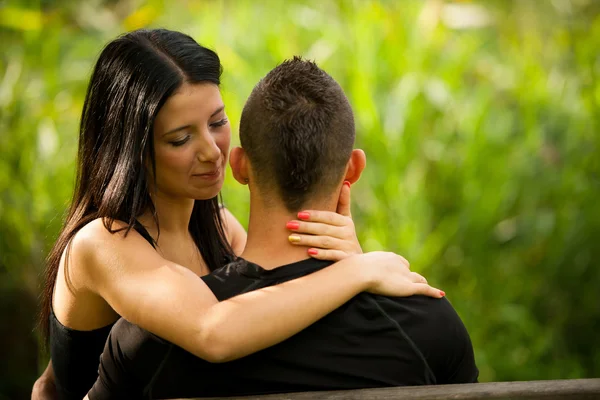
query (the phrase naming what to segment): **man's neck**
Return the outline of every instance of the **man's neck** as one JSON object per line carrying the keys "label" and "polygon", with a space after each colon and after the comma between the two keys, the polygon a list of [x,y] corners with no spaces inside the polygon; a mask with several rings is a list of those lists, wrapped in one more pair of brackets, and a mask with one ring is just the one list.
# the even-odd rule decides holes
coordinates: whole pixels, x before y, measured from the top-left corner
{"label": "man's neck", "polygon": [[[273,269],[285,265],[304,260],[310,258],[307,253],[308,247],[290,244],[288,237],[294,233],[286,228],[287,221],[297,220],[297,215],[288,211],[278,199],[267,203],[251,190],[250,209],[247,243],[241,257],[266,269]],[[337,196],[333,196],[330,200],[306,204],[302,209],[313,209],[327,211],[335,211],[337,204]]]}

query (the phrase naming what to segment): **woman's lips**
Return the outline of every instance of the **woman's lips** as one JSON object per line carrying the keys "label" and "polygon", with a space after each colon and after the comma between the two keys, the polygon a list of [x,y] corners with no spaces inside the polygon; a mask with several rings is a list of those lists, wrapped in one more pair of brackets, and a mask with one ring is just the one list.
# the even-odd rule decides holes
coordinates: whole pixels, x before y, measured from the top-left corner
{"label": "woman's lips", "polygon": [[214,170],[212,170],[212,171],[200,174],[195,174],[192,176],[205,180],[215,180],[219,178],[221,174],[221,170],[222,169],[218,168]]}

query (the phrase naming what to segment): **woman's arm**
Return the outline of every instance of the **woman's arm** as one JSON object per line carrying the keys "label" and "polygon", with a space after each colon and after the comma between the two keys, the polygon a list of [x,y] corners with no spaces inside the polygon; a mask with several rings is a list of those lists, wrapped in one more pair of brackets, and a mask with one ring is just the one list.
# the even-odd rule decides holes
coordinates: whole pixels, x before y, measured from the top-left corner
{"label": "woman's arm", "polygon": [[219,344],[218,362],[228,361],[242,357],[278,343],[299,332],[343,304],[362,291],[368,291],[384,295],[407,296],[415,294],[423,294],[435,297],[443,297],[443,292],[428,286],[424,277],[409,271],[408,266],[404,259],[392,253],[377,252],[348,258],[329,267],[304,277],[235,297],[217,304],[209,309],[204,315],[204,324],[206,331],[205,343]]}
{"label": "woman's arm", "polygon": [[36,381],[33,386],[31,400],[54,400],[58,399],[58,395],[56,390],[54,374],[51,361],[50,360],[47,367],[42,374]]}
{"label": "woman's arm", "polygon": [[221,362],[239,358],[282,341],[310,325],[360,292],[366,290],[382,294],[401,296],[420,294],[441,297],[440,292],[423,283],[423,278],[409,270],[401,257],[390,253],[372,253],[351,257],[308,276],[273,287],[265,288],[218,303],[209,288],[190,270],[164,259],[136,232],[132,231],[124,238],[122,233],[110,234],[98,220],[84,227],[74,238],[70,259],[72,266],[81,266],[82,276],[77,280],[81,285],[80,290],[87,290],[99,294],[122,317],[208,361]]}

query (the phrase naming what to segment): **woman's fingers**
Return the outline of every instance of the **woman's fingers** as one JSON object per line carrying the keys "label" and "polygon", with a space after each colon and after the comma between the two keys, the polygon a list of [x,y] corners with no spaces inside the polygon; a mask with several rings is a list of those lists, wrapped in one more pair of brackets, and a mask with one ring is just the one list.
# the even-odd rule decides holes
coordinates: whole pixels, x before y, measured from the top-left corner
{"label": "woman's fingers", "polygon": [[349,222],[349,217],[331,211],[313,210],[306,210],[298,213],[297,215],[299,220],[316,223],[321,223],[329,225],[338,226],[346,226]]}
{"label": "woman's fingers", "polygon": [[337,210],[336,210],[338,214],[351,218],[351,198],[350,181],[345,181],[341,188],[340,195],[338,201]]}
{"label": "woman's fingers", "polygon": [[408,260],[402,256],[401,255],[397,255],[400,259],[401,263],[408,269],[410,269],[410,264]]}
{"label": "woman's fingers", "polygon": [[321,260],[339,261],[348,257],[352,255],[340,250],[323,249],[319,249],[309,248],[307,251],[308,255],[309,255],[313,258]]}
{"label": "woman's fingers", "polygon": [[436,298],[441,298],[445,296],[445,292],[424,283],[414,283],[414,293],[412,294],[419,295],[423,295]]}
{"label": "woman's fingers", "polygon": [[[289,221],[285,227],[293,232],[289,237],[291,243],[305,246],[309,246],[327,250],[333,250],[340,251],[345,254],[337,253],[333,255],[327,255],[321,259],[339,260],[351,255],[363,253],[361,247],[356,236],[354,224],[352,220],[349,216],[344,216],[333,212],[314,210],[306,210],[298,213],[298,220]],[[349,215],[349,188],[345,184],[341,198],[341,211]]]}
{"label": "woman's fingers", "polygon": [[410,275],[411,278],[413,282],[418,283],[422,283],[427,284],[427,280],[421,275],[415,272],[411,272]]}
{"label": "woman's fingers", "polygon": [[343,250],[344,246],[346,242],[342,240],[329,236],[323,236],[303,235],[293,234],[288,237],[290,243],[297,245],[320,248],[321,249],[332,249]]}
{"label": "woman's fingers", "polygon": [[290,230],[300,233],[312,235],[329,236],[341,239],[345,238],[348,233],[345,226],[335,226],[331,224],[315,222],[289,221],[286,227]]}
{"label": "woman's fingers", "polygon": [[410,271],[409,264],[405,258],[397,254],[388,252],[372,252],[358,256],[365,260],[365,264],[375,273],[375,278],[373,286],[366,291],[371,293],[388,296],[398,296],[402,297],[416,295],[423,295],[438,298],[445,296],[444,292],[428,285],[427,281],[421,274]]}

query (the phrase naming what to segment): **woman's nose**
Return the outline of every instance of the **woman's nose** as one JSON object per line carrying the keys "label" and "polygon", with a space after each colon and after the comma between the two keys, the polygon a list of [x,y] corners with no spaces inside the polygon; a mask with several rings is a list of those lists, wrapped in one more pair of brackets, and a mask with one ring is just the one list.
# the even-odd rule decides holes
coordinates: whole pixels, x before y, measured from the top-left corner
{"label": "woman's nose", "polygon": [[200,162],[214,162],[218,161],[221,155],[221,152],[215,141],[214,137],[208,132],[204,132],[202,136],[202,140],[199,141],[199,146],[197,152],[197,157]]}

